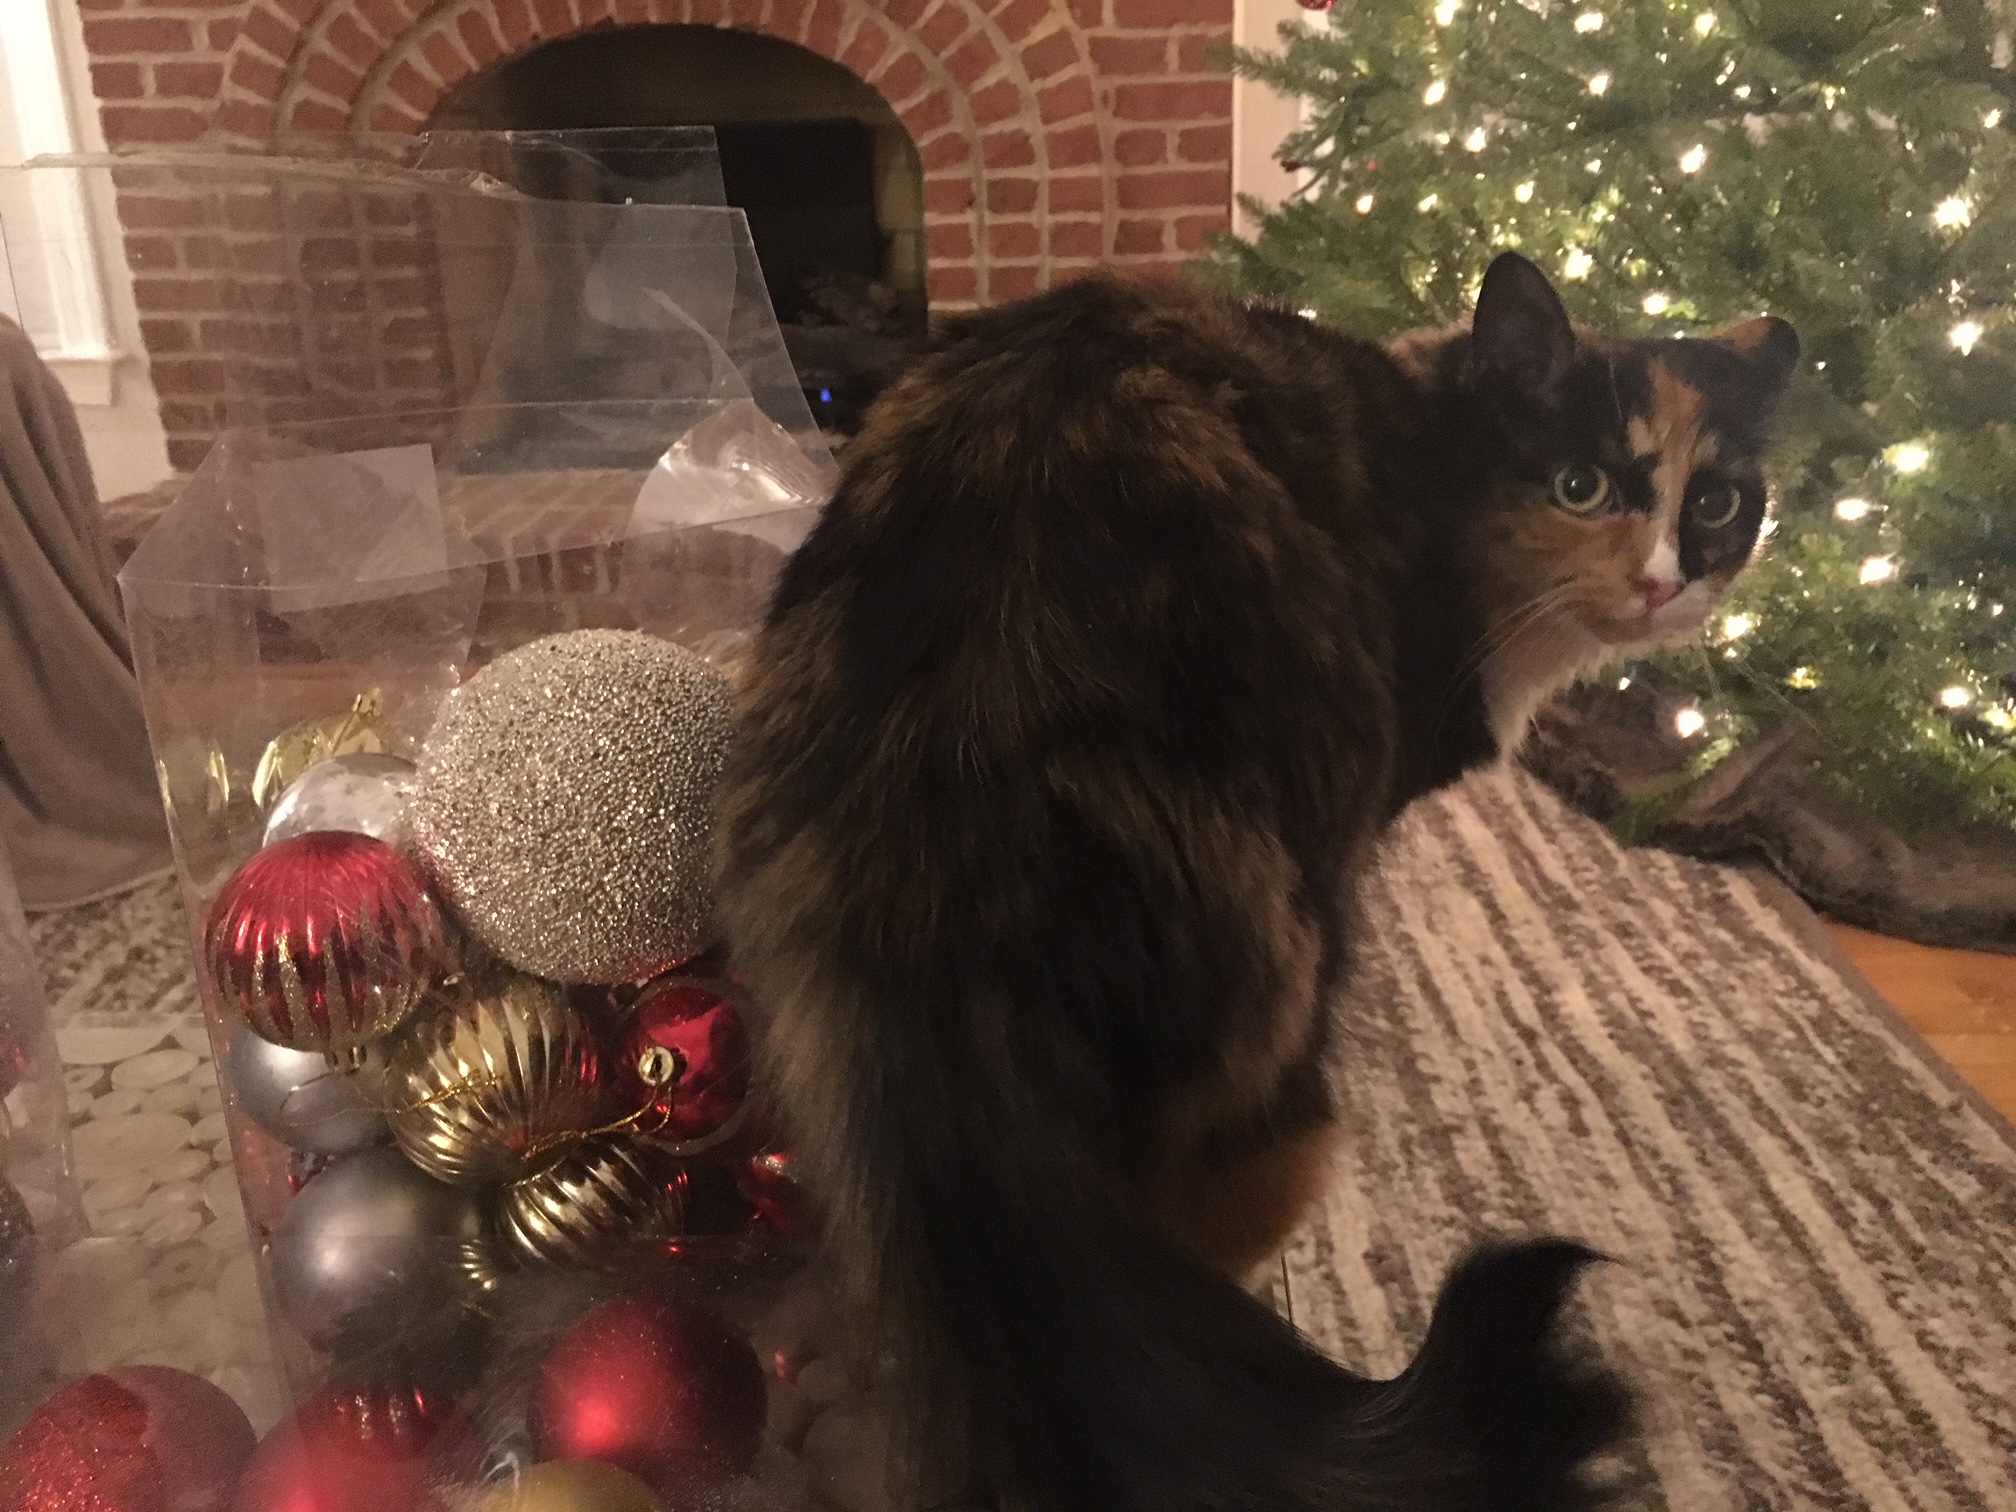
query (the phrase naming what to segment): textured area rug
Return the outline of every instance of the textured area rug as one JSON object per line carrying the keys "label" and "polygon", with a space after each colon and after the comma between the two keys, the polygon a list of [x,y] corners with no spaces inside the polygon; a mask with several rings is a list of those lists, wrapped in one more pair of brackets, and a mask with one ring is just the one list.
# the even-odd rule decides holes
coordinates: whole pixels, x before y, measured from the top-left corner
{"label": "textured area rug", "polygon": [[2016,1494],[2016,1143],[1890,1011],[1836,973],[1820,934],[1763,878],[1654,851],[1627,851],[1528,778],[1491,778],[1419,806],[1404,819],[1368,904],[1370,949],[1346,1016],[1347,1062],[1340,1073],[1352,1140],[1325,1209],[1291,1245],[1284,1278],[1294,1319],[1340,1359],[1382,1375],[1401,1368],[1420,1336],[1435,1283],[1467,1243],[1484,1234],[1570,1233],[1624,1262],[1592,1273],[1580,1312],[1606,1350],[1629,1362],[1649,1393],[1646,1443],[1619,1472],[1635,1487],[1631,1505],[1698,1512],[1726,1509],[2013,1509]]}

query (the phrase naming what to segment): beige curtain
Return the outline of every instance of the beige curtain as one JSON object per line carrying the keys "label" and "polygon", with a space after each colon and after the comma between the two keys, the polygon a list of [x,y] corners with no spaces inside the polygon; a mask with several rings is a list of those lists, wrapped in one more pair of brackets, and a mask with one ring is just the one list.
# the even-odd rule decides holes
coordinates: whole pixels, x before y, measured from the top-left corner
{"label": "beige curtain", "polygon": [[23,904],[31,911],[67,906],[120,890],[170,867],[169,845],[111,564],[100,523],[98,501],[77,421],[67,396],[18,326],[0,317],[0,838],[11,857]]}

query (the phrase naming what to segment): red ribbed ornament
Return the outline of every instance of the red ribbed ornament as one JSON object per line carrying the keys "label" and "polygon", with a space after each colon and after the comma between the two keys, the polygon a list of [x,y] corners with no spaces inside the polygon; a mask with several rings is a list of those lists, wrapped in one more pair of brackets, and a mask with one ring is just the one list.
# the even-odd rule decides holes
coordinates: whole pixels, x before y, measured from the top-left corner
{"label": "red ribbed ornament", "polygon": [[454,1489],[472,1482],[481,1469],[481,1452],[471,1423],[463,1412],[410,1384],[326,1387],[270,1433],[247,1465],[232,1506],[234,1512],[438,1512]]}
{"label": "red ribbed ornament", "polygon": [[204,945],[207,968],[224,1001],[265,1039],[290,1048],[342,1056],[398,1027],[436,979],[455,966],[448,923],[419,867],[391,845],[362,834],[331,831],[304,834],[263,848],[238,869],[214,901],[205,920]]}

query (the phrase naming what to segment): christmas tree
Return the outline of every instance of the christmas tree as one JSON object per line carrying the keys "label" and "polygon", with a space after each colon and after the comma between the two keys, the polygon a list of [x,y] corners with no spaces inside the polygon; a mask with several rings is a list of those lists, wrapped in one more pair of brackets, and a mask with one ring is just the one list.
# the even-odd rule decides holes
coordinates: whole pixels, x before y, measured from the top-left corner
{"label": "christmas tree", "polygon": [[1677,727],[1698,745],[1691,777],[1785,719],[1807,721],[1821,740],[1828,783],[1906,832],[1966,820],[2016,823],[2016,282],[2016,91],[2009,18],[1978,2],[1909,0],[1356,0],[1282,30],[1280,55],[1239,54],[1238,69],[1306,102],[1303,127],[1280,152],[1309,175],[1308,190],[1264,219],[1256,240],[1219,247],[1215,275],[1372,336],[1462,316],[1495,249],[1517,247],[1550,271],[1578,320],[1647,336],[1703,334],[1764,311],[1792,320],[1804,340],[1803,374],[1782,416],[1774,513],[1762,551],[1697,645],[1660,655],[1650,672],[1683,692]]}

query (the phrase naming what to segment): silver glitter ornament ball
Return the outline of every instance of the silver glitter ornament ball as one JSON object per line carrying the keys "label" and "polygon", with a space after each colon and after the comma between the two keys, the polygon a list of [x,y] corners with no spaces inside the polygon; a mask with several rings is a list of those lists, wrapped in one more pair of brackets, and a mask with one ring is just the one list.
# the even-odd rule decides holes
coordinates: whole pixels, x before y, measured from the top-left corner
{"label": "silver glitter ornament ball", "polygon": [[732,737],[732,699],[725,677],[698,655],[657,637],[630,631],[585,630],[530,642],[489,665],[453,696],[428,739],[407,813],[413,844],[466,928],[504,960],[526,972],[564,982],[608,984],[641,980],[704,949],[711,907],[710,846],[715,796]]}

